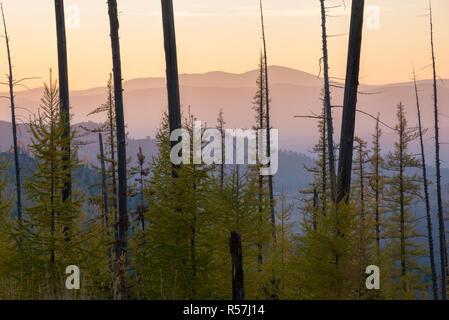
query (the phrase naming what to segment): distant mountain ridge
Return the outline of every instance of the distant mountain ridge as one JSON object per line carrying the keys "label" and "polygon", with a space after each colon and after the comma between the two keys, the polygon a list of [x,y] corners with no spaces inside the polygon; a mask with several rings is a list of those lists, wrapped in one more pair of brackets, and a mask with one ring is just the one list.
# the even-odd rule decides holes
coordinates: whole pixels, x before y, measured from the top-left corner
{"label": "distant mountain ridge", "polygon": [[[295,207],[300,205],[300,200],[298,198],[299,190],[307,188],[312,179],[312,174],[305,169],[313,166],[314,160],[306,155],[290,151],[281,150],[279,153],[279,169],[274,178],[275,194],[278,195],[284,191],[287,201]],[[87,188],[86,181],[92,181],[99,178],[97,172],[92,169],[92,165],[98,166],[98,161],[97,157],[99,150],[98,134],[87,134],[79,139],[86,144],[80,146],[78,155],[79,159],[83,161],[85,167],[89,167],[78,172],[82,175],[76,178],[81,180],[81,187]],[[152,138],[148,137],[144,139],[139,139],[127,138],[127,157],[131,159],[130,167],[136,166],[137,154],[140,146],[145,157],[145,167],[151,163],[153,156],[156,156],[158,151],[156,143]],[[6,156],[9,158],[11,166],[9,172],[10,182],[7,189],[12,192],[14,186],[12,176],[14,178],[12,150],[11,124],[0,120],[0,158]],[[27,125],[19,124],[19,134],[18,132],[21,149],[28,153],[27,146],[31,141]],[[79,134],[87,132],[81,128],[95,129],[100,125],[93,122],[86,122],[73,125]],[[29,175],[29,168],[33,161],[27,154],[20,157],[24,169],[25,175]],[[98,192],[98,190],[92,190],[88,192]],[[295,217],[296,221],[300,217]]]}
{"label": "distant mountain ridge", "polygon": [[[320,114],[322,106],[321,96],[322,86],[322,79],[314,75],[290,68],[275,66],[269,66],[272,120],[273,127],[279,129],[280,148],[306,153],[312,149],[317,137],[316,121],[312,119],[294,118],[295,115],[305,115]],[[212,72],[201,74],[180,74],[181,100],[185,115],[189,106],[193,114],[201,121],[209,126],[215,126],[219,110],[223,109],[227,128],[250,128],[255,121],[252,104],[256,89],[257,69],[248,72],[237,74],[222,72]],[[161,121],[162,115],[167,109],[165,78],[143,78],[124,81],[125,118],[130,137],[139,138],[154,137]],[[410,126],[416,126],[416,111],[413,82],[375,86],[361,85],[358,108],[375,116],[379,112],[382,120],[393,128],[396,122],[396,105],[400,102],[405,104]],[[87,117],[87,114],[106,101],[106,90],[103,86],[91,89],[71,92],[73,123],[91,122],[101,122],[105,119],[100,115]],[[42,94],[42,88],[17,92],[16,97],[17,112],[20,120],[26,122],[32,113],[37,112]],[[423,112],[424,127],[429,128],[426,139],[431,139],[433,124],[432,85],[430,80],[418,81]],[[369,141],[374,128],[374,119],[358,113],[356,134]],[[446,83],[439,81],[439,98],[442,114],[449,114],[446,109],[449,104],[449,89]],[[391,149],[395,138],[390,129],[383,127],[384,134],[382,143],[385,151]],[[0,120],[10,121],[9,103],[7,99],[0,99]],[[335,141],[339,142],[341,108],[335,107],[334,112]],[[332,87],[332,103],[336,106],[342,106],[343,89]],[[440,120],[442,138],[449,135],[449,119],[442,116]],[[443,144],[442,154],[445,167],[449,162],[449,149]],[[426,152],[431,156],[433,152],[432,143],[426,143]],[[412,144],[412,150],[419,151],[418,144]]]}

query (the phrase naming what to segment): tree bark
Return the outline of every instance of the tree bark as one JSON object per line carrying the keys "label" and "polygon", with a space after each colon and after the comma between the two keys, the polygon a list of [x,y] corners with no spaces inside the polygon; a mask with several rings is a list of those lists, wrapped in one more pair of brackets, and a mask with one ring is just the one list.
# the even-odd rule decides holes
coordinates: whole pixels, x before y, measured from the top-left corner
{"label": "tree bark", "polygon": [[[70,142],[70,112],[69,93],[68,72],[67,49],[66,38],[65,19],[64,4],[63,0],[55,0],[55,9],[56,23],[57,37],[58,59],[59,81],[60,108],[61,120],[65,125],[65,128],[63,138],[67,140],[66,144],[63,148],[64,154],[63,161],[68,161],[70,158],[71,149]],[[71,174],[70,171],[67,175],[67,181],[65,181],[62,195],[63,203],[71,198],[72,192]]]}
{"label": "tree bark", "polygon": [[333,133],[333,125],[332,112],[330,90],[329,73],[328,52],[327,41],[326,18],[325,0],[320,0],[321,5],[322,33],[323,54],[324,82],[324,98],[326,110],[326,118],[328,146],[329,160],[329,167],[331,187],[331,197],[334,202],[336,198],[335,195],[336,176],[335,169],[334,148]]}
{"label": "tree bark", "polygon": [[434,253],[434,249],[431,218],[429,194],[428,187],[427,172],[425,155],[422,126],[420,104],[418,90],[416,79],[415,71],[413,71],[414,81],[414,85],[416,97],[417,112],[418,118],[418,124],[420,141],[421,155],[422,166],[423,176],[423,183],[425,199],[426,211],[426,216],[428,236],[429,254],[431,270],[432,286],[433,299],[438,301],[438,290],[436,270],[435,264]]}
{"label": "tree bark", "polygon": [[440,157],[439,128],[438,105],[438,96],[436,80],[436,68],[433,33],[433,23],[431,2],[429,0],[430,8],[430,22],[431,44],[432,57],[433,77],[434,112],[435,130],[435,152],[436,170],[438,217],[439,226],[440,254],[441,280],[442,300],[446,300],[447,276],[448,276],[447,269],[447,255],[445,235],[445,227],[444,222],[441,189],[441,178]]}
{"label": "tree bark", "polygon": [[363,26],[364,0],[352,0],[352,6],[351,21],[349,39],[347,65],[344,99],[344,106],[342,119],[340,145],[337,190],[337,203],[349,197],[351,182],[351,176],[353,152],[353,147],[355,127],[355,120],[357,101],[357,97],[359,81],[359,73]]}
{"label": "tree bark", "polygon": [[400,255],[401,273],[400,280],[404,293],[406,290],[406,278],[405,280],[407,270],[406,261],[406,250],[405,223],[405,216],[404,193],[404,143],[405,129],[404,122],[400,118],[399,133],[399,174],[400,184],[399,188],[400,216]]}
{"label": "tree bark", "polygon": [[378,261],[380,261],[380,237],[381,239],[380,232],[380,139],[381,133],[379,125],[380,121],[380,116],[378,113],[376,120],[376,127],[375,131],[376,131],[374,138],[374,159],[375,163],[374,166],[375,174],[375,183],[374,187],[375,199],[375,216],[376,248],[376,253]]}
{"label": "tree bark", "polygon": [[103,143],[102,135],[100,132],[99,134],[100,157],[101,168],[102,186],[103,203],[104,207],[104,217],[103,215],[104,224],[107,225],[108,223],[108,216],[109,214],[108,205],[107,188],[105,162]]}
{"label": "tree bark", "polygon": [[[166,66],[167,93],[168,99],[169,125],[170,133],[177,129],[181,128],[180,94],[179,89],[179,83],[176,42],[175,29],[173,6],[172,0],[161,0],[162,14],[163,22],[164,42]],[[177,166],[172,163],[172,175],[175,179],[177,175],[176,170]],[[172,147],[178,142],[174,141],[170,142]]]}
{"label": "tree bark", "polygon": [[17,214],[20,223],[22,220],[22,200],[20,172],[19,153],[17,139],[17,132],[15,110],[14,82],[13,78],[11,56],[10,52],[9,39],[8,35],[6,22],[2,4],[1,9],[4,28],[6,45],[9,70],[8,80],[10,97],[11,109],[12,127],[13,137],[14,159],[15,165],[16,187],[16,192]]}
{"label": "tree bark", "polygon": [[[118,176],[118,200],[119,204],[118,208],[119,212],[118,229],[118,240],[116,244],[116,257],[117,261],[123,256],[126,264],[127,233],[128,225],[127,200],[127,179],[126,156],[126,137],[124,119],[122,76],[119,37],[119,24],[116,0],[108,0],[111,44],[113,64],[114,88],[115,108],[117,139]],[[118,288],[119,297],[126,297],[126,289],[124,276],[121,271]]]}
{"label": "tree bark", "polygon": [[232,230],[230,240],[230,251],[232,259],[232,289],[233,293],[232,300],[244,300],[244,283],[243,264],[242,255],[241,238],[239,234],[233,231]]}
{"label": "tree bark", "polygon": [[[266,124],[267,154],[267,158],[270,159],[271,155],[271,138],[270,115],[270,104],[269,91],[268,72],[267,53],[265,32],[263,11],[262,0],[260,0],[261,23],[262,29],[263,46],[264,54],[265,80],[265,86],[266,120]],[[268,176],[269,193],[270,207],[271,219],[272,227],[273,231],[272,232],[275,236],[275,218],[274,203],[273,180],[273,176],[270,171],[270,173]],[[270,166],[270,163],[267,164]]]}

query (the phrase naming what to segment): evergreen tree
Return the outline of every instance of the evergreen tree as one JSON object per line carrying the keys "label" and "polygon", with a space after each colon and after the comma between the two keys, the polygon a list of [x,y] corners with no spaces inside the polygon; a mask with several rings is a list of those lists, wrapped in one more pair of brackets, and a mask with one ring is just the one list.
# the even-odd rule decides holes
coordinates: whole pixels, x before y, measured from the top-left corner
{"label": "evergreen tree", "polygon": [[[321,210],[321,214],[325,214],[330,204],[327,200],[328,200],[330,194],[329,191],[329,175],[327,151],[327,134],[324,115],[324,106],[322,112],[322,113],[317,125],[319,133],[319,140],[318,140],[311,152],[317,156],[314,167],[306,168],[313,176],[313,181],[310,187],[300,192],[304,194],[312,194],[313,198],[309,199],[307,205],[314,207],[312,217],[312,221],[316,220],[314,216],[316,211],[317,212]],[[316,222],[312,224],[316,226]]]}
{"label": "evergreen tree", "polygon": [[119,25],[117,4],[117,0],[108,0],[108,8],[113,68],[115,113],[116,125],[117,144],[118,186],[118,211],[117,230],[118,236],[115,242],[115,255],[118,268],[121,270],[119,276],[120,278],[116,288],[116,298],[121,299],[127,297],[127,290],[125,282],[126,264],[128,263],[126,253],[128,230],[128,211],[127,170],[126,143],[126,138],[124,114],[122,78],[121,61],[119,34]]}
{"label": "evergreen tree", "polygon": [[[214,264],[218,263],[209,252],[216,234],[212,232],[217,213],[211,211],[208,198],[212,192],[211,185],[212,167],[201,164],[183,165],[177,172],[175,179],[172,175],[171,169],[168,117],[165,115],[163,125],[156,137],[159,149],[159,153],[153,160],[151,167],[152,174],[146,193],[146,202],[149,208],[145,214],[145,220],[149,221],[149,227],[144,230],[139,230],[135,237],[137,241],[133,246],[136,256],[134,267],[140,278],[139,282],[144,286],[139,288],[139,295],[144,295],[151,298],[170,299],[202,299],[214,296],[211,273]],[[184,126],[191,134],[193,129],[193,116],[187,120]]]}
{"label": "evergreen tree", "polygon": [[31,152],[35,160],[36,166],[32,171],[31,176],[26,178],[24,187],[27,192],[27,197],[31,204],[25,207],[23,222],[18,228],[19,239],[15,245],[19,247],[21,256],[18,260],[23,272],[21,278],[39,288],[39,292],[31,292],[29,298],[48,298],[52,299],[67,297],[68,293],[61,279],[66,267],[74,264],[79,266],[83,255],[79,245],[83,238],[80,228],[82,216],[80,210],[82,201],[81,194],[75,195],[71,198],[63,199],[63,191],[66,186],[67,180],[71,179],[69,172],[80,166],[76,155],[77,149],[71,149],[70,157],[66,158],[64,146],[73,142],[75,138],[75,132],[71,131],[69,137],[65,136],[66,124],[60,114],[60,107],[59,92],[50,75],[49,85],[45,84],[41,107],[39,112],[30,123],[30,129],[32,136]]}
{"label": "evergreen tree", "polygon": [[15,116],[16,110],[15,104],[14,85],[18,82],[13,78],[11,55],[10,48],[9,39],[5,17],[2,4],[0,4],[1,8],[4,30],[7,52],[9,71],[8,79],[9,91],[9,95],[11,106],[11,120],[13,140],[14,156],[15,169],[16,187],[16,195],[17,213],[19,220],[22,218],[22,193],[20,168],[19,155],[19,151],[17,137],[16,114]]}
{"label": "evergreen tree", "polygon": [[396,126],[397,140],[394,147],[394,151],[388,153],[386,167],[391,173],[387,181],[387,191],[385,197],[388,207],[389,215],[387,219],[385,235],[388,239],[386,246],[391,265],[391,277],[396,280],[393,289],[393,298],[399,299],[415,299],[423,294],[425,271],[418,259],[428,253],[422,243],[417,242],[416,238],[422,236],[417,230],[419,221],[417,215],[412,211],[412,207],[420,196],[420,179],[417,174],[411,174],[410,169],[421,167],[421,163],[409,150],[410,143],[419,137],[417,129],[408,127],[403,104],[401,102],[397,108],[397,116],[398,122]]}
{"label": "evergreen tree", "polygon": [[[117,221],[118,204],[117,189],[117,163],[116,154],[117,150],[116,131],[116,125],[114,93],[112,74],[110,74],[107,84],[107,97],[106,102],[89,113],[88,116],[93,115],[106,114],[106,119],[99,127],[94,129],[84,128],[88,133],[104,133],[107,137],[105,145],[105,162],[107,166],[107,184],[108,204],[110,208],[111,217],[115,221]],[[97,204],[102,203],[102,200],[95,196],[91,201]],[[99,170],[96,166],[92,166],[96,169]]]}
{"label": "evergreen tree", "polygon": [[136,167],[130,169],[130,177],[135,177],[136,181],[136,186],[130,188],[130,193],[132,197],[137,197],[138,204],[135,213],[135,218],[137,223],[139,224],[143,232],[145,228],[145,213],[147,209],[145,202],[144,190],[147,183],[147,178],[150,173],[150,168],[145,168],[145,161],[146,157],[143,155],[141,146],[139,148],[139,152],[136,154],[138,163]]}
{"label": "evergreen tree", "polygon": [[280,299],[294,299],[298,297],[293,284],[295,283],[294,278],[297,276],[293,258],[294,256],[293,252],[295,239],[294,238],[294,223],[292,213],[292,206],[288,204],[285,193],[283,191],[280,198],[280,209],[277,213],[276,244],[271,260],[273,261],[274,269],[277,270],[277,277],[279,277],[279,290],[278,294]]}
{"label": "evergreen tree", "polygon": [[382,206],[384,194],[385,176],[382,171],[382,169],[385,165],[381,152],[381,141],[382,131],[380,127],[380,116],[378,113],[376,120],[375,131],[372,137],[372,144],[370,161],[371,163],[371,169],[369,182],[370,192],[372,194],[373,200],[370,204],[372,212],[374,213],[375,223],[375,230],[376,250],[377,258],[380,262],[381,250],[382,226],[382,218],[384,210]]}
{"label": "evergreen tree", "polygon": [[308,169],[315,175],[310,189],[302,192],[316,192],[317,196],[307,200],[302,208],[303,216],[301,223],[301,233],[296,237],[295,252],[295,260],[294,264],[298,273],[296,284],[296,291],[301,299],[340,299],[355,298],[358,285],[358,278],[353,278],[359,271],[355,258],[358,254],[357,249],[357,209],[350,204],[342,203],[336,208],[333,204],[329,190],[329,178],[326,153],[327,149],[326,129],[324,119],[324,107],[323,116],[318,123],[319,133],[319,140],[314,150],[318,157],[315,167]]}

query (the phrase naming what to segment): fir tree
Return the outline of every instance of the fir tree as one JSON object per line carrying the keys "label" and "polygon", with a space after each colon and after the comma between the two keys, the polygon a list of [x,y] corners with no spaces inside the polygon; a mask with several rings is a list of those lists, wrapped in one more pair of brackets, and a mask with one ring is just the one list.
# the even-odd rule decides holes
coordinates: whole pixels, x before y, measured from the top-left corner
{"label": "fir tree", "polygon": [[358,267],[357,280],[358,284],[357,293],[357,298],[360,299],[366,298],[369,293],[365,285],[365,270],[367,266],[372,264],[375,260],[374,241],[374,216],[370,215],[368,210],[372,201],[368,192],[368,183],[370,178],[367,166],[369,162],[370,158],[366,142],[359,137],[355,137],[355,145],[354,149],[355,155],[353,172],[354,176],[352,190],[352,199],[353,205],[357,210],[356,220],[357,254],[357,263]]}
{"label": "fir tree", "polygon": [[119,34],[119,25],[117,4],[117,0],[108,0],[108,8],[113,66],[115,112],[117,141],[118,187],[118,236],[115,243],[115,251],[116,261],[121,270],[119,275],[120,279],[116,289],[116,297],[119,299],[126,298],[127,294],[127,290],[125,282],[125,272],[127,261],[126,253],[128,230],[128,215],[127,168],[125,124],[124,115],[122,78],[121,61]]}
{"label": "fir tree", "polygon": [[370,204],[374,213],[375,223],[375,231],[376,249],[377,259],[380,260],[381,252],[382,223],[383,208],[382,206],[384,193],[385,177],[382,171],[382,169],[385,165],[381,152],[381,141],[382,131],[380,127],[380,116],[378,113],[376,120],[375,131],[372,137],[372,145],[370,163],[371,161],[371,168],[369,184],[370,188],[370,193],[372,194],[373,200]]}
{"label": "fir tree", "polygon": [[358,278],[354,279],[354,274],[358,274],[359,270],[354,257],[357,257],[357,243],[356,222],[357,210],[349,203],[342,203],[336,208],[333,204],[329,190],[329,178],[326,153],[327,149],[326,129],[323,115],[318,123],[319,133],[319,140],[314,150],[318,157],[315,167],[308,169],[315,175],[309,193],[316,191],[317,197],[307,200],[302,209],[303,215],[300,235],[296,237],[295,251],[296,255],[294,263],[298,271],[296,283],[296,291],[299,297],[305,299],[333,299],[356,298],[355,292],[358,287]]}
{"label": "fir tree", "polygon": [[416,128],[408,127],[403,104],[399,103],[397,110],[398,123],[396,126],[397,140],[394,147],[394,151],[388,153],[386,167],[392,174],[387,180],[387,192],[385,198],[388,205],[389,215],[387,219],[385,235],[388,239],[387,249],[391,262],[391,277],[396,280],[393,293],[393,298],[410,299],[415,299],[421,294],[424,286],[423,278],[425,271],[417,258],[428,253],[421,243],[417,242],[416,238],[422,236],[417,229],[419,220],[411,208],[420,196],[420,179],[417,174],[411,174],[410,169],[421,167],[420,161],[409,151],[409,144],[419,137]]}
{"label": "fir tree", "polygon": [[[31,176],[26,178],[24,186],[31,204],[25,207],[23,223],[23,228],[20,232],[20,240],[18,245],[24,248],[20,262],[24,264],[24,269],[23,279],[37,283],[42,290],[37,297],[42,298],[61,298],[67,295],[61,282],[61,274],[64,274],[66,266],[73,264],[79,265],[80,255],[80,246],[75,244],[82,240],[82,236],[79,232],[81,217],[80,211],[82,199],[80,194],[64,200],[63,194],[67,181],[71,179],[69,172],[80,166],[76,154],[77,149],[71,149],[70,157],[66,158],[65,146],[72,143],[75,138],[75,132],[71,131],[70,136],[66,137],[66,124],[60,114],[59,92],[50,75],[49,85],[45,84],[41,107],[39,112],[30,123],[30,129],[32,136],[31,152],[36,162],[36,168],[32,170]],[[70,230],[70,241],[67,241],[67,229]]]}

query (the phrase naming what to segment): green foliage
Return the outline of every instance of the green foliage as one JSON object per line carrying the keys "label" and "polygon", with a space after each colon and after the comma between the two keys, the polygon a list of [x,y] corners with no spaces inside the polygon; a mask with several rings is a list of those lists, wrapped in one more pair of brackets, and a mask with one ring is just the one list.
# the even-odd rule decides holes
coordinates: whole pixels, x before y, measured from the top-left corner
{"label": "green foliage", "polygon": [[388,205],[389,213],[385,235],[388,240],[386,247],[390,263],[391,276],[394,280],[392,296],[397,299],[414,299],[418,297],[423,297],[425,284],[424,277],[427,272],[420,264],[418,258],[427,254],[426,247],[416,239],[422,236],[417,230],[419,221],[416,215],[412,210],[412,205],[421,197],[420,192],[421,188],[420,184],[421,178],[416,174],[410,174],[409,169],[421,167],[421,163],[409,150],[409,144],[419,136],[417,129],[408,127],[403,105],[399,103],[397,113],[398,123],[395,128],[398,140],[396,141],[394,151],[388,153],[386,167],[393,173],[387,180],[388,187],[385,200]]}
{"label": "green foliage", "polygon": [[[349,201],[335,205],[331,198],[326,126],[323,112],[318,122],[318,140],[313,150],[316,157],[315,165],[307,170],[314,176],[309,188],[301,191],[303,203],[299,210],[294,209],[283,192],[277,198],[275,229],[271,223],[268,178],[260,175],[261,164],[228,166],[197,164],[183,164],[175,168],[177,174],[173,177],[168,119],[166,114],[157,135],[158,155],[146,160],[141,149],[137,155],[138,165],[129,169],[130,197],[136,198],[137,210],[128,212],[136,218],[130,224],[127,260],[115,261],[112,249],[116,239],[117,209],[115,118],[113,105],[112,82],[108,82],[108,100],[93,113],[106,113],[107,119],[99,131],[106,133],[106,189],[109,211],[106,216],[99,178],[90,177],[91,195],[88,200],[79,189],[75,187],[72,199],[62,202],[62,190],[69,171],[78,172],[72,176],[84,179],[94,171],[81,170],[75,146],[68,160],[64,160],[62,148],[68,141],[63,134],[65,126],[60,113],[57,85],[51,81],[45,88],[40,111],[31,121],[32,142],[30,150],[34,160],[21,163],[25,173],[24,194],[26,198],[23,219],[19,221],[14,215],[12,191],[7,186],[9,163],[0,162],[0,299],[117,299],[117,282],[124,275],[129,297],[135,299],[232,299],[232,270],[229,242],[231,231],[238,232],[242,241],[245,299],[410,299],[428,297],[425,279],[428,272],[419,259],[427,254],[424,244],[418,241],[418,219],[413,209],[420,198],[420,177],[410,173],[422,164],[409,152],[409,145],[417,136],[416,129],[407,127],[403,104],[398,106],[397,142],[384,161],[381,151],[381,132],[378,119],[371,145],[359,138],[355,139],[351,195]],[[262,60],[257,91],[254,100],[255,122],[254,129],[264,129],[266,122],[264,110],[264,69]],[[82,270],[81,290],[70,291],[65,288],[65,267],[76,264]],[[381,290],[366,290],[366,267],[373,264],[381,269]],[[190,115],[182,125],[190,134],[192,147],[194,117]],[[72,131],[68,139],[72,147],[77,145],[77,134]],[[218,129],[224,130],[224,117],[222,111],[218,118]],[[299,223],[300,231],[296,229],[297,212],[302,213]]]}

